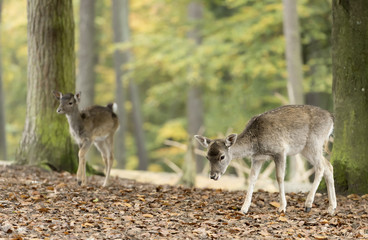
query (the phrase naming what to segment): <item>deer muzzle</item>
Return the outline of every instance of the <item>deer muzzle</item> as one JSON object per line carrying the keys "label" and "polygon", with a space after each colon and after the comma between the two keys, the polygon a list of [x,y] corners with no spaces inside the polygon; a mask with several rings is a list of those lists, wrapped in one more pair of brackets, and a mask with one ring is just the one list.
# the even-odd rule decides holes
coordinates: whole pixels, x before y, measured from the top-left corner
{"label": "deer muzzle", "polygon": [[211,173],[210,175],[210,179],[212,179],[216,181],[221,177],[221,174],[219,173]]}
{"label": "deer muzzle", "polygon": [[58,115],[59,114],[61,114],[65,113],[63,109],[59,107],[57,110]]}

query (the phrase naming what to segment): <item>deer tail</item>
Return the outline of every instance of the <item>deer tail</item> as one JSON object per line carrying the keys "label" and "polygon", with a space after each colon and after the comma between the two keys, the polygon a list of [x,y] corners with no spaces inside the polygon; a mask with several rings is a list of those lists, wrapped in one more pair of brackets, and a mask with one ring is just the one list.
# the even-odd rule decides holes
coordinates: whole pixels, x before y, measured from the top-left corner
{"label": "deer tail", "polygon": [[118,110],[118,107],[116,103],[109,103],[107,106],[110,110],[116,114],[117,114]]}

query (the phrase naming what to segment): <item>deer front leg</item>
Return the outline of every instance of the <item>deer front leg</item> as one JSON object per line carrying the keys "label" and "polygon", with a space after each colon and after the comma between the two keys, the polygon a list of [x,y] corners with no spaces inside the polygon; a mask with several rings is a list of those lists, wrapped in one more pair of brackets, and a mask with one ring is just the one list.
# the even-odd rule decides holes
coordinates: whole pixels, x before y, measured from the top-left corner
{"label": "deer front leg", "polygon": [[251,202],[252,196],[254,189],[255,184],[257,179],[260,172],[261,167],[263,163],[263,160],[256,160],[252,159],[251,171],[250,173],[249,180],[249,184],[247,193],[246,198],[241,209],[241,212],[245,214],[248,212]]}
{"label": "deer front leg", "polygon": [[276,169],[276,176],[279,187],[280,205],[279,209],[277,210],[280,212],[286,212],[286,208],[287,204],[285,195],[284,180],[285,176],[286,156],[287,155],[283,154],[275,157],[274,158]]}
{"label": "deer front leg", "polygon": [[85,141],[84,140],[80,146],[80,148],[78,154],[79,161],[77,175],[77,179],[78,185],[82,185],[82,186],[86,185],[86,160],[85,156],[87,152],[91,145],[91,142],[88,140]]}

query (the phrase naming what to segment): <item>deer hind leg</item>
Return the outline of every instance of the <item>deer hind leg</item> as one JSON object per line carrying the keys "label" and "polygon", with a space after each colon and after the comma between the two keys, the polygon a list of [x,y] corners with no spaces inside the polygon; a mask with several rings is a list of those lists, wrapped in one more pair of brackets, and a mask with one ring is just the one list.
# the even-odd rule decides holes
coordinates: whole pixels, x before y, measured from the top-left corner
{"label": "deer hind leg", "polygon": [[85,156],[89,149],[91,145],[91,141],[87,140],[84,140],[80,145],[79,151],[78,154],[79,161],[77,173],[77,181],[79,185],[85,186],[86,184],[86,160]]}
{"label": "deer hind leg", "polygon": [[105,173],[106,175],[105,180],[103,185],[104,187],[108,185],[109,178],[110,176],[110,172],[114,161],[113,148],[113,135],[111,136],[109,136],[104,143],[107,154],[105,164]]}
{"label": "deer hind leg", "polygon": [[307,158],[308,161],[314,166],[315,174],[314,180],[312,184],[312,187],[307,197],[305,204],[305,211],[308,212],[311,210],[315,195],[316,192],[324,174],[325,170],[325,165],[323,161],[322,148],[320,149],[306,147],[302,152],[302,155]]}
{"label": "deer hind leg", "polygon": [[282,154],[275,157],[274,158],[276,169],[276,177],[278,182],[279,188],[280,203],[279,212],[286,212],[287,200],[286,202],[284,183],[285,174],[286,160],[286,155],[284,154]]}
{"label": "deer hind leg", "polygon": [[254,189],[255,184],[261,169],[262,165],[264,161],[262,160],[256,160],[252,159],[252,163],[251,170],[249,178],[249,184],[247,193],[246,198],[241,209],[241,212],[245,214],[248,212],[251,202],[251,200]]}
{"label": "deer hind leg", "polygon": [[[100,153],[104,163],[105,167],[105,175],[107,178],[107,171],[109,163],[109,150],[106,143],[106,139],[105,141],[96,141],[95,144],[96,147]],[[106,179],[105,177],[105,181],[103,185],[105,188],[106,184]]]}
{"label": "deer hind leg", "polygon": [[333,167],[329,161],[325,158],[323,156],[323,160],[325,165],[324,177],[326,182],[328,195],[329,201],[329,206],[328,211],[330,215],[333,215],[337,206],[335,189],[334,184],[333,171]]}

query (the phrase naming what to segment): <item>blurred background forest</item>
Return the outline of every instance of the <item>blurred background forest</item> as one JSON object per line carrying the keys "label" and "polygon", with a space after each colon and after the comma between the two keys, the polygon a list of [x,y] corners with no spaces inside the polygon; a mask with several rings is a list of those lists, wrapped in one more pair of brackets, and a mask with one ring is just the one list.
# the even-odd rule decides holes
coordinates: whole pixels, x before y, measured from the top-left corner
{"label": "blurred background forest", "polygon": [[[114,44],[113,17],[113,7],[111,0],[98,0],[95,4],[94,28],[95,55],[94,76],[94,103],[102,105],[115,101],[116,87],[114,61],[115,49],[130,50],[133,56],[128,64],[124,66],[123,86],[126,96],[124,108],[126,113],[125,156],[124,169],[137,169],[139,164],[135,136],[133,116],[134,111],[128,79],[133,79],[136,84],[142,116],[142,125],[148,162],[147,169],[151,171],[172,171],[168,165],[167,160],[181,167],[186,150],[167,144],[167,140],[187,144],[188,140],[188,100],[192,86],[201,90],[196,93],[203,102],[203,126],[199,131],[209,137],[218,137],[230,132],[241,132],[247,122],[252,116],[288,103],[287,80],[287,71],[285,55],[286,44],[283,29],[283,8],[282,1],[274,0],[258,1],[252,0],[204,0],[201,19],[194,21],[188,20],[188,5],[190,1],[154,0],[130,1],[129,11],[130,31],[130,43]],[[21,1],[3,0],[1,26],[1,51],[8,159],[13,160],[20,141],[26,116],[27,72],[27,2]],[[332,83],[331,56],[331,0],[298,0],[297,5],[300,27],[303,79],[303,89],[306,102],[320,105],[332,111],[331,87]],[[76,65],[80,65],[78,57],[80,30],[80,1],[74,0]],[[201,37],[199,43],[187,35],[195,25]],[[97,154],[92,160],[102,164],[100,158]],[[316,103],[316,96],[323,96],[320,101]],[[50,92],[50,102],[54,100]]]}

